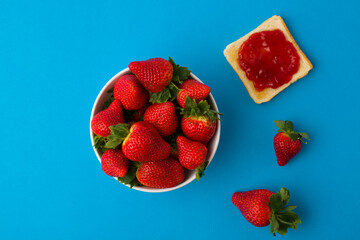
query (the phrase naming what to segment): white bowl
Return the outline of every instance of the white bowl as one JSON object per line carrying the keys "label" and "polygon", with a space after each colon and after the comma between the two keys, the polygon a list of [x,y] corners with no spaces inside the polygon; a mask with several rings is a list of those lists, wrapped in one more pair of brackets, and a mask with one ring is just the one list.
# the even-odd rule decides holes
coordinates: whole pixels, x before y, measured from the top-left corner
{"label": "white bowl", "polygon": [[[102,110],[104,102],[109,98],[111,94],[107,93],[115,84],[118,79],[122,76],[131,73],[129,69],[126,68],[111,78],[102,89],[98,95],[93,106],[90,119],[90,134],[92,146],[94,146],[94,138],[95,134],[91,131],[91,121],[95,114]],[[145,192],[165,192],[174,190],[184,186],[196,179],[196,170],[185,170],[185,177],[184,181],[180,184],[171,188],[164,188],[160,189],[147,187],[143,186],[135,186],[131,189],[134,189]],[[206,160],[211,162],[216,152],[219,143],[220,135],[221,123],[219,120],[215,133],[213,137],[210,141],[207,147],[208,151]],[[212,109],[218,112],[218,109],[215,101],[211,93],[210,94],[207,99],[208,103],[211,105]],[[190,78],[194,79],[200,82],[203,82],[198,78],[194,74],[190,73]],[[101,157],[98,151],[93,147],[95,153],[101,164]],[[211,177],[206,175],[205,177]]]}

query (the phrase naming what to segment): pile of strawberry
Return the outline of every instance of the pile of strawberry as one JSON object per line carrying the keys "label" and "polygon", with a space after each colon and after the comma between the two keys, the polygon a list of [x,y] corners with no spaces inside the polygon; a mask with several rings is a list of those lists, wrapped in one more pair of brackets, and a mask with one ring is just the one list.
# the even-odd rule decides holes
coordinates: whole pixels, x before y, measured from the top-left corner
{"label": "pile of strawberry", "polygon": [[207,145],[213,136],[217,127],[218,113],[212,110],[206,99],[210,93],[210,87],[190,78],[190,72],[187,68],[176,65],[172,59],[153,58],[145,61],[130,62],[129,68],[132,73],[120,77],[111,91],[111,97],[104,103],[104,109],[95,115],[91,122],[91,127],[95,137],[95,148],[102,154],[101,161],[103,171],[109,176],[116,177],[119,181],[132,187],[142,185],[154,188],[168,188],[173,187],[183,182],[186,170],[196,170],[196,176],[198,180],[202,177],[208,163],[206,159],[207,153]]}

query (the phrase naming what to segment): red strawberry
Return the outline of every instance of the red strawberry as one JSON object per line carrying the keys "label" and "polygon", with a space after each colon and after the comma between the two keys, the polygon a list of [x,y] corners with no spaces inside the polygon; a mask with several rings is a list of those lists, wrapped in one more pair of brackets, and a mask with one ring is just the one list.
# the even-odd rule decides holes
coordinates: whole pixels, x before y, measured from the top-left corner
{"label": "red strawberry", "polygon": [[292,122],[290,121],[275,120],[274,122],[279,129],[277,133],[274,138],[274,146],[277,159],[279,166],[283,166],[287,164],[291,158],[292,158],[301,150],[302,146],[302,138],[310,140],[308,133],[299,133],[294,131]]}
{"label": "red strawberry", "polygon": [[149,91],[155,93],[159,92],[165,89],[165,88],[171,81],[173,74],[173,68],[172,64],[168,61],[164,59],[160,58],[154,58],[144,61],[139,61],[131,62],[128,67],[129,67],[130,71],[134,73],[138,78],[144,87]]}
{"label": "red strawberry", "polygon": [[232,197],[232,201],[235,206],[239,208],[245,219],[255,226],[260,227],[267,226],[270,222],[271,210],[269,206],[268,206],[270,198],[274,193],[268,190],[262,189],[260,190],[254,190],[246,192],[235,192]]}
{"label": "red strawberry", "polygon": [[206,117],[199,117],[195,116],[187,117],[185,115],[182,119],[181,124],[182,129],[186,137],[187,137],[195,141],[201,142],[202,143],[206,145],[210,139],[211,139],[215,132],[217,124],[216,120],[214,121],[212,125],[211,126],[211,122],[210,118]]}
{"label": "red strawberry", "polygon": [[141,84],[135,75],[124,75],[119,78],[116,83],[114,87],[114,95],[115,99],[119,99],[126,110],[134,110],[139,109],[146,103],[149,96],[149,94],[146,90]]}
{"label": "red strawberry", "polygon": [[109,127],[120,123],[124,123],[124,119],[122,109],[121,102],[118,100],[114,100],[110,105],[109,107],[104,110],[101,111],[94,116],[91,122],[91,127],[93,132],[98,135],[105,137],[109,135],[110,135],[110,131]]}
{"label": "red strawberry", "polygon": [[170,154],[171,148],[169,144],[163,140],[153,125],[147,122],[140,121],[133,124],[129,130],[129,124],[119,124],[115,126],[110,127],[111,131],[111,134],[108,138],[109,141],[106,143],[105,147],[110,148],[115,148],[122,143],[122,150],[126,157],[130,160],[142,162],[151,161],[161,160],[167,158]]}
{"label": "red strawberry", "polygon": [[148,122],[154,125],[162,137],[166,137],[172,135],[176,130],[178,126],[178,119],[176,115],[175,108],[174,104],[171,102],[166,102],[164,103],[155,104],[150,106],[149,106],[145,112],[144,117],[144,121]]}
{"label": "red strawberry", "polygon": [[[197,179],[199,180],[200,176],[201,178],[205,169],[200,168],[203,166],[207,155],[207,150],[206,146],[201,143],[189,140],[185,137],[181,136],[178,136],[176,142],[178,147],[179,157],[179,161],[182,166],[190,170],[197,169]],[[207,163],[206,162],[203,168],[206,168]]]}
{"label": "red strawberry", "polygon": [[201,100],[205,100],[210,93],[211,89],[208,86],[193,79],[189,79],[189,80],[184,81],[179,87],[180,90],[177,97],[177,100],[179,104],[182,108],[186,108],[185,100],[188,95],[191,99],[195,99],[196,103],[200,102]]}
{"label": "red strawberry", "polygon": [[178,161],[172,158],[166,158],[168,159],[158,161],[146,162],[141,164],[137,171],[136,176],[140,183],[146,186],[154,188],[168,188],[173,187],[181,183],[184,179],[184,170]]}
{"label": "red strawberry", "polygon": [[129,166],[129,162],[121,150],[115,149],[107,149],[102,156],[101,160],[102,170],[108,175],[114,177],[125,177],[126,174]]}
{"label": "red strawberry", "polygon": [[185,136],[192,140],[200,142],[206,145],[213,136],[215,132],[217,125],[217,120],[218,118],[215,111],[211,110],[209,105],[206,100],[202,100],[198,103],[194,100],[187,96],[186,101],[186,106],[188,107],[182,109],[180,113],[184,115],[181,122],[181,127]]}
{"label": "red strawberry", "polygon": [[235,206],[239,208],[245,219],[256,227],[263,227],[271,224],[270,231],[275,237],[275,231],[284,236],[287,232],[287,228],[291,228],[296,229],[301,222],[297,214],[291,211],[297,207],[295,206],[286,206],[289,201],[289,192],[286,188],[282,188],[276,194],[268,190],[263,189],[244,192],[235,192],[232,196],[232,201]]}

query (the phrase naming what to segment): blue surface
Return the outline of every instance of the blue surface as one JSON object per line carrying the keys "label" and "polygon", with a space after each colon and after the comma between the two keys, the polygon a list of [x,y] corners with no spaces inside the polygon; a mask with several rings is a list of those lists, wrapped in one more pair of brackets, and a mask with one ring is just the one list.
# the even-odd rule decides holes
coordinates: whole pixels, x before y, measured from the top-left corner
{"label": "blue surface", "polygon": [[[0,100],[1,104],[0,219],[0,239],[266,239],[273,239],[268,228],[256,228],[249,224],[231,202],[231,195],[235,191],[263,188],[276,191],[284,186],[291,190],[291,203],[299,206],[297,211],[303,222],[297,231],[291,230],[285,239],[356,239],[360,211],[358,207],[360,171],[359,78],[359,2],[352,1],[299,1],[291,3],[287,1],[158,1],[151,2],[87,1],[18,1],[2,0],[0,11]],[[128,189],[103,173],[91,147],[88,129],[90,112],[95,98],[104,84],[131,61],[170,56],[179,64],[186,66],[211,87],[220,110],[224,114],[219,150],[201,182],[194,182],[176,191],[159,194],[150,194]],[[295,39],[315,67],[310,73],[269,102],[261,105],[255,104],[222,53],[226,45],[244,35],[275,14],[283,17]],[[272,143],[276,129],[273,119],[291,119],[299,130],[308,132],[312,139],[286,167],[277,166]]]}

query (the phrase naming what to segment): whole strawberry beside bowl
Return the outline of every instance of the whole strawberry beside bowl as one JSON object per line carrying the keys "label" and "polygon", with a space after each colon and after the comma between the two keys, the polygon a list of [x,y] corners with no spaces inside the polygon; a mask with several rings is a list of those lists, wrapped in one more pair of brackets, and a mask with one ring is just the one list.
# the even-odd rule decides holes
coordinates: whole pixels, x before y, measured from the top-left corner
{"label": "whole strawberry beside bowl", "polygon": [[[97,96],[91,114],[90,123],[90,131],[91,141],[98,160],[102,163],[102,157],[105,152],[107,162],[102,164],[105,173],[113,177],[120,182],[136,190],[147,192],[164,192],[174,190],[186,185],[195,179],[203,176],[206,166],[210,163],[214,156],[218,146],[220,135],[220,122],[218,118],[218,109],[209,87],[204,84],[193,74],[187,68],[176,65],[172,59],[167,60],[159,58],[154,58],[144,61],[137,61],[129,63],[129,67],[123,70],[110,79]],[[182,102],[187,98],[191,98],[195,105],[201,101],[207,104],[201,103],[199,107],[207,105],[215,113],[211,118],[212,131],[200,144],[205,144],[207,151],[205,158],[200,160],[205,164],[192,170],[183,162],[184,154],[180,155],[183,160],[179,161],[179,152],[176,140],[179,135],[184,136],[183,130],[180,123],[186,108]],[[109,158],[110,149],[116,149],[121,155],[121,159],[113,157]],[[94,120],[99,119],[96,126],[102,126],[104,133],[100,134],[91,126],[95,126]],[[124,118],[118,119],[121,112]],[[202,119],[202,116],[192,116],[192,118],[198,117]],[[118,110],[114,111],[114,104]],[[113,117],[114,113],[118,114]]]}
{"label": "whole strawberry beside bowl", "polygon": [[265,189],[260,189],[242,192],[235,192],[232,196],[232,202],[240,211],[248,222],[257,227],[264,227],[270,225],[270,232],[276,237],[276,232],[284,236],[287,232],[288,228],[297,229],[301,221],[298,215],[292,211],[297,207],[295,206],[288,205],[290,196],[289,190],[285,188],[281,188],[279,192],[275,193]]}
{"label": "whole strawberry beside bowl", "polygon": [[286,121],[280,120],[275,120],[274,122],[279,129],[277,133],[274,138],[274,147],[277,159],[278,165],[283,166],[287,164],[294,156],[298,154],[302,147],[302,142],[306,144],[308,143],[301,139],[304,138],[310,141],[309,134],[302,132],[295,132],[293,129],[293,123],[287,119]]}

